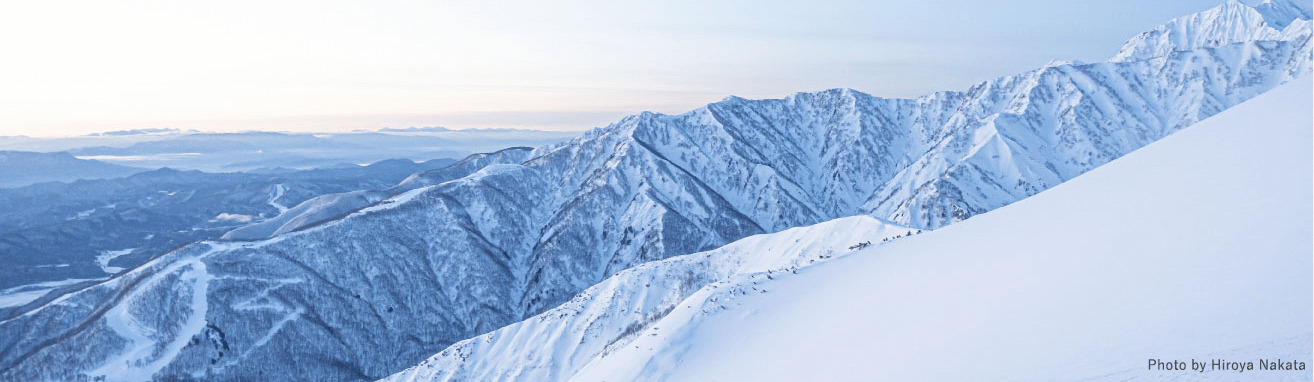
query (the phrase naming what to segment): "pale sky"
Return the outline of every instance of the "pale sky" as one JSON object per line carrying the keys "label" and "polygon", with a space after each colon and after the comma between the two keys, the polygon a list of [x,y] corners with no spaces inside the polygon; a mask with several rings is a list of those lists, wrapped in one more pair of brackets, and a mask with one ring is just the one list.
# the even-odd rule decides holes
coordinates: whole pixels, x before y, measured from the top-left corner
{"label": "pale sky", "polygon": [[605,125],[627,115],[647,110],[675,114],[733,95],[749,98],[780,98],[795,92],[847,87],[880,96],[910,97],[941,90],[960,90],[981,81],[1034,68],[1054,59],[1101,61],[1111,56],[1124,40],[1174,17],[1211,8],[1222,0],[985,1],[981,0],[825,1],[612,1],[545,2],[385,1],[190,1],[126,2],[6,1],[0,10],[0,135],[54,136],[140,128],[172,128],[206,130],[338,131],[387,127],[442,126],[453,128],[500,127],[578,130]]}

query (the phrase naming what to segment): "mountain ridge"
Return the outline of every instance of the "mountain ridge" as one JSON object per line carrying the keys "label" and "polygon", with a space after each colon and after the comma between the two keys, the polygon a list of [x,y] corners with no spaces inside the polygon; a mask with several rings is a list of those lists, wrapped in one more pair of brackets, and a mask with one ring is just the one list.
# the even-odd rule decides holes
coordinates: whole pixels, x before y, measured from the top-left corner
{"label": "mountain ridge", "polygon": [[[609,381],[680,380],[1095,380],[1307,380],[1303,370],[1194,370],[1147,368],[1144,359],[1200,359],[1311,361],[1309,298],[1311,229],[1311,85],[1303,77],[1038,195],[942,229],[864,249],[771,278],[723,277],[674,304],[678,307],[657,317],[609,319],[646,305],[643,296],[661,295],[663,287],[698,267],[663,262],[645,264],[651,283],[624,283],[620,299],[601,293],[583,293],[569,305],[590,308],[543,319],[536,317],[460,343],[389,379],[411,381],[480,379]],[[840,241],[863,225],[851,218],[808,228],[808,235],[772,234],[758,240]],[[644,325],[623,340],[590,335],[623,329],[633,321]],[[743,243],[748,253],[776,251],[770,243]],[[825,249],[791,249],[801,258],[825,255]],[[574,324],[590,320],[603,321],[595,327]]]}
{"label": "mountain ridge", "polygon": [[[1276,292],[1293,290],[1310,281],[1292,262],[1310,262],[1299,254],[1310,244],[1309,233],[1296,236],[1263,232],[1260,237],[1295,244],[1276,254],[1268,246],[1243,259],[1236,259],[1238,247],[1210,252],[1211,260],[1228,262],[1227,271],[1210,266],[1211,278],[1191,277],[1202,270],[1159,261],[1147,266],[1139,261],[1158,258],[1152,253],[1172,250],[1173,261],[1191,257],[1218,243],[1182,245],[1183,236],[1197,235],[1212,224],[1216,208],[1199,208],[1203,201],[1228,200],[1227,216],[1263,213],[1295,204],[1308,205],[1309,191],[1299,192],[1302,177],[1290,181],[1276,180],[1281,170],[1264,168],[1309,157],[1309,149],[1298,147],[1308,139],[1310,85],[1292,82],[1212,118],[1183,136],[1167,138],[1117,160],[1116,168],[1102,167],[1082,176],[1082,182],[1065,183],[1037,196],[987,214],[933,235],[936,239],[975,229],[967,244],[950,244],[957,251],[939,248],[932,236],[912,238],[920,250],[908,250],[900,235],[907,229],[859,215],[773,233],[751,236],[713,250],[645,263],[618,273],[576,295],[566,303],[498,330],[460,341],[412,367],[382,380],[391,381],[499,380],[504,381],[606,380],[869,379],[874,375],[896,379],[958,380],[976,378],[1011,380],[1123,380],[1147,377],[1170,380],[1178,375],[1129,367],[1121,360],[1104,365],[1090,360],[1110,353],[1084,354],[1074,361],[1052,356],[1043,364],[1063,367],[1034,367],[1035,357],[1012,355],[1037,349],[1012,349],[997,374],[984,374],[982,364],[952,369],[946,373],[926,373],[933,362],[927,354],[941,355],[946,351],[942,345],[922,346],[911,356],[908,349],[923,341],[920,337],[897,335],[906,328],[877,323],[881,316],[898,317],[893,323],[971,321],[967,314],[936,316],[932,319],[905,312],[912,309],[934,310],[939,305],[971,305],[973,301],[989,301],[982,310],[1012,318],[1050,323],[1058,321],[1050,318],[1074,307],[1053,308],[1054,301],[1023,305],[1029,312],[1021,317],[1008,316],[1009,308],[989,310],[1001,301],[1013,301],[1023,295],[1047,294],[1039,290],[1056,290],[1054,300],[1071,301],[1068,293],[1099,296],[1109,275],[1088,278],[1082,289],[1061,285],[1038,289],[1027,277],[1035,278],[1036,263],[1064,265],[1044,271],[1083,271],[1118,258],[1120,282],[1172,275],[1174,282],[1229,283],[1213,290],[1231,302],[1280,301],[1265,311],[1250,310],[1249,320],[1281,321],[1280,330],[1251,328],[1242,336],[1212,336],[1188,345],[1174,342],[1173,348],[1183,356],[1204,350],[1231,358],[1280,357],[1284,360],[1310,360],[1309,332],[1299,324],[1309,322],[1309,311],[1300,312],[1300,297]],[[992,328],[983,334],[971,325],[910,324],[913,329],[951,332],[930,343],[1001,348]],[[1059,347],[1039,352],[1068,351],[1079,346],[1117,346],[1141,347],[1151,335],[1143,332],[1121,337],[1069,335],[1085,341],[1078,344],[1063,342],[1058,332],[1026,339]],[[1211,217],[1184,228],[1147,229],[1176,219],[1171,212],[1149,217],[1157,223],[1124,223],[1136,228],[1121,227],[1101,232],[1093,226],[1113,225],[1124,216],[1135,220],[1148,219],[1132,211],[1152,211],[1151,205],[1165,211],[1203,210],[1198,215]],[[1151,196],[1138,207],[1110,208],[1111,200],[1128,200],[1136,191],[1109,192],[1130,183],[1141,171],[1159,175],[1144,180],[1165,196]],[[1149,237],[1154,249],[1137,248],[1140,252],[1131,256],[1097,246],[1077,257],[1068,252],[1083,251],[1061,246],[1074,240],[1089,243],[1116,239],[1143,243]],[[1215,308],[1199,308],[1193,312],[1154,321],[1154,325],[1199,325],[1216,320],[1237,320]],[[1150,309],[1106,309],[1101,306],[1074,315],[1102,312],[1095,322],[1117,321],[1148,325],[1148,317]],[[1152,292],[1196,294],[1199,284],[1174,290],[1161,284],[1125,286],[1112,298],[1125,303],[1131,296]],[[975,296],[948,303],[928,305],[920,290],[932,288],[941,299],[964,294],[982,287],[1011,294]],[[1250,184],[1256,181],[1289,185],[1278,201],[1266,201],[1261,206],[1234,202],[1272,194]],[[1274,137],[1286,137],[1277,153],[1264,155],[1262,164],[1247,163],[1245,155]],[[1277,288],[1269,286],[1262,297],[1229,289],[1254,288],[1256,278],[1295,277]],[[900,278],[897,282],[872,281],[860,288],[825,288],[836,273],[845,274],[848,281]],[[1297,227],[1277,229],[1289,234],[1308,230],[1309,220],[1290,219],[1300,215],[1301,208],[1289,208],[1290,212],[1272,214]],[[1187,175],[1161,176],[1202,157],[1210,157],[1209,170],[1189,169]],[[740,322],[774,322],[775,328],[731,336]],[[913,289],[898,307],[886,307],[867,294],[886,296]],[[993,244],[999,231],[1010,232],[1005,238],[1043,240],[1046,245]],[[981,257],[966,249],[984,246],[990,241],[996,252],[1014,250],[1020,254]],[[1091,207],[1062,208],[1080,203],[1056,203],[1055,198],[1093,203],[1118,212],[1091,213]],[[1052,233],[1027,235],[1048,219],[1050,224],[1070,227],[1054,238]],[[1013,272],[1013,285],[979,269],[993,266]],[[826,307],[859,305],[873,308],[830,309],[847,313],[844,321],[832,323],[835,312],[817,312]],[[896,364],[915,362],[921,366],[876,373],[881,363]],[[845,339],[884,334],[910,343]],[[939,272],[975,273],[976,280],[953,282],[958,276],[940,276]],[[1203,185],[1202,174],[1217,170],[1230,174]],[[1252,278],[1222,281],[1234,268]],[[1013,326],[1012,340],[1033,328],[1025,324]],[[824,335],[814,335],[820,322],[837,328]],[[1227,380],[1235,375],[1214,372],[1201,379]],[[1215,191],[1193,194],[1184,191],[1203,188],[1228,189],[1230,193]],[[949,265],[940,258],[958,256],[958,263],[982,263],[967,265]],[[1083,324],[1063,329],[1064,333],[1078,333],[1088,328]],[[1268,272],[1255,272],[1250,267],[1259,258]],[[1264,170],[1261,175],[1244,176],[1236,169]],[[1165,161],[1174,150],[1187,156],[1174,162]],[[879,351],[903,356],[899,361],[886,360],[890,355],[872,356]],[[778,329],[801,317],[809,322],[793,324],[793,330]],[[886,239],[899,239],[897,248],[885,248]],[[866,267],[859,271],[836,271],[854,267],[856,261]],[[1145,353],[1123,348],[1113,354]],[[1154,267],[1152,271],[1139,272],[1128,267]],[[813,289],[801,289],[799,274]],[[1240,321],[1212,327],[1246,326]],[[1243,148],[1227,147],[1227,142],[1238,142]],[[805,350],[796,349],[799,343],[812,344]],[[1216,199],[1219,194],[1246,196]],[[1188,199],[1165,204],[1165,198]],[[1208,320],[1191,314],[1213,314]],[[791,293],[795,294],[771,298],[773,293]],[[1019,220],[1018,209],[1030,214]],[[1225,159],[1211,158],[1223,150]],[[810,291],[810,299],[795,296]],[[1231,348],[1229,344],[1246,345],[1240,349]],[[971,354],[976,348],[959,352]],[[919,260],[919,266],[906,265]]]}
{"label": "mountain ridge", "polygon": [[[755,101],[732,98],[679,115],[641,113],[559,144],[536,148],[520,163],[481,163],[495,167],[460,178],[407,191],[328,223],[253,243],[202,243],[166,255],[141,268],[0,323],[0,378],[71,376],[101,367],[126,345],[162,347],[190,337],[196,341],[174,353],[143,354],[124,366],[144,374],[219,379],[315,377],[330,379],[369,379],[389,375],[453,343],[550,309],[614,273],[648,261],[713,249],[740,238],[862,213],[913,228],[938,228],[1029,196],[1310,71],[1309,28],[1278,40],[1246,41],[1181,50],[1140,60],[1052,66],[981,83],[961,92],[940,92],[914,99],[886,99],[842,89]],[[203,310],[205,322],[228,335],[207,345],[211,330],[141,334],[89,316],[89,308],[105,305],[181,307],[137,312],[132,319],[148,327],[181,328]],[[127,301],[104,298],[125,293],[123,280],[144,280]],[[65,361],[62,371],[42,368],[57,359]],[[207,309],[181,309],[201,302]],[[203,279],[207,293],[195,295]],[[240,358],[228,349],[243,349]]]}

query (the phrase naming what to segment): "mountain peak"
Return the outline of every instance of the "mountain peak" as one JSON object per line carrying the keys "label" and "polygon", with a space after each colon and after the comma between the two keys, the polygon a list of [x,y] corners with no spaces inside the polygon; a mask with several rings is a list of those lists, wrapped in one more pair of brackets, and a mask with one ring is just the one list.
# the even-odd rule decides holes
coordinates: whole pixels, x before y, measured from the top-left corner
{"label": "mountain peak", "polygon": [[1152,30],[1142,33],[1126,42],[1110,62],[1135,61],[1164,56],[1176,51],[1213,47],[1240,42],[1283,39],[1284,34],[1282,29],[1296,19],[1309,19],[1308,12],[1304,11],[1301,5],[1296,5],[1290,0],[1267,2],[1251,7],[1235,0],[1230,0],[1211,9],[1173,19]]}

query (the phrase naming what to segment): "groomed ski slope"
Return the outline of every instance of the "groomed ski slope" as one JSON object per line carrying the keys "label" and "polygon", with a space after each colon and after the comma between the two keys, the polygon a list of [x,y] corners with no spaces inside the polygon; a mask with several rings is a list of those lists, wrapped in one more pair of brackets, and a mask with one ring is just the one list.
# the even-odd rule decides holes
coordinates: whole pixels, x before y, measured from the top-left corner
{"label": "groomed ski slope", "polygon": [[[760,284],[772,292],[746,295],[731,309],[703,313],[704,306],[682,304],[627,346],[589,363],[571,379],[582,381],[672,380],[677,381],[816,380],[964,381],[969,380],[1311,380],[1312,268],[1312,153],[1311,86],[1308,77],[1276,89],[1038,195],[960,223],[799,270],[799,274]],[[1254,371],[1146,371],[1151,358],[1182,361],[1222,359],[1254,363]],[[1306,371],[1262,371],[1257,362],[1261,359],[1305,362]]]}

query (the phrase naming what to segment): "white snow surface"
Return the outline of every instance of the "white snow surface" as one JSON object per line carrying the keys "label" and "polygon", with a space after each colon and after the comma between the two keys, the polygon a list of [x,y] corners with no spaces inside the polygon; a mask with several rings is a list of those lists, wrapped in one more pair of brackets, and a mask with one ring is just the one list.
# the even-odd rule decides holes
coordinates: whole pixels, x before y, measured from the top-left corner
{"label": "white snow surface", "polygon": [[60,287],[86,281],[98,280],[96,279],[68,279],[64,280],[36,283],[6,289],[0,292],[0,308],[4,308],[24,305],[43,296],[50,291]]}
{"label": "white snow surface", "polygon": [[267,202],[271,206],[277,209],[281,213],[279,214],[286,212],[289,208],[276,201],[283,196],[286,190],[285,186],[282,184],[277,184],[272,191],[271,195]]}
{"label": "white snow surface", "polygon": [[251,221],[257,217],[250,215],[227,213],[221,213],[214,218],[209,221],[212,222],[229,222],[246,223]]}
{"label": "white snow surface", "polygon": [[623,271],[575,296],[571,301],[526,320],[478,337],[457,343],[418,366],[390,377],[399,381],[436,380],[562,380],[577,371],[589,361],[632,343],[647,329],[658,330],[652,323],[674,310],[689,309],[687,302],[701,300],[727,304],[742,296],[767,292],[758,284],[790,275],[798,269],[854,251],[851,247],[865,242],[873,246],[918,230],[879,221],[867,216],[855,216],[770,234],[755,235],[713,250],[646,263]]}
{"label": "white snow surface", "polygon": [[[616,351],[594,360],[568,379],[586,381],[675,380],[683,381],[782,380],[1310,380],[1311,356],[1312,212],[1311,87],[1308,79],[1281,87],[1036,196],[948,227],[839,258],[757,286],[772,293],[748,294],[727,310],[718,310],[706,287]],[[1255,370],[1147,371],[1149,359],[1192,361],[1218,359],[1254,363]],[[1260,371],[1259,359],[1304,362],[1306,371]]]}
{"label": "white snow surface", "polygon": [[109,266],[108,263],[114,259],[126,255],[130,254],[137,248],[127,248],[129,249],[101,251],[103,252],[95,258],[102,271],[108,274],[115,274],[123,270],[125,268]]}

